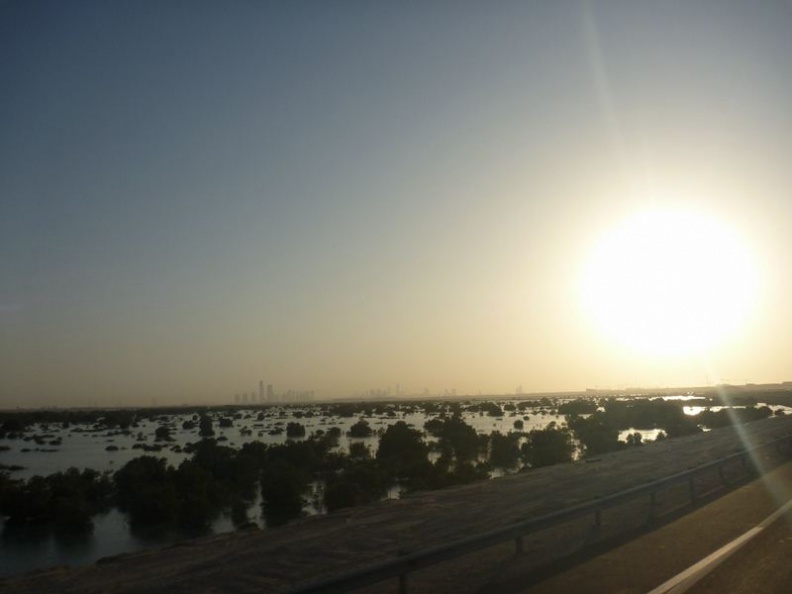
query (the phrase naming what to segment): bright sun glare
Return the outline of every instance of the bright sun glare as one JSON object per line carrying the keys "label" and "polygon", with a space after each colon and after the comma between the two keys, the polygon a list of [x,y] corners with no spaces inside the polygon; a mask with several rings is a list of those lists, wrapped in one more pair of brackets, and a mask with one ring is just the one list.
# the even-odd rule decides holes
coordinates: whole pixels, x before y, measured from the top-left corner
{"label": "bright sun glare", "polygon": [[582,277],[582,298],[588,317],[599,331],[617,344],[634,352],[653,356],[680,357],[704,353],[734,335],[743,327],[754,306],[756,294],[756,268],[748,251],[734,232],[713,218],[690,212],[675,210],[649,210],[628,218],[604,236],[591,255]]}

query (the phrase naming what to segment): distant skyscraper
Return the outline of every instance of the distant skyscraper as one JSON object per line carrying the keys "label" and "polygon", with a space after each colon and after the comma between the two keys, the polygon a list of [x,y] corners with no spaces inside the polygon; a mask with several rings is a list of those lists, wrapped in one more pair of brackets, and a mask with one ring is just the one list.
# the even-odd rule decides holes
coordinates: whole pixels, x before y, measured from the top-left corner
{"label": "distant skyscraper", "polygon": [[273,386],[272,384],[268,384],[267,387],[267,400],[272,402],[275,398]]}
{"label": "distant skyscraper", "polygon": [[259,402],[263,402],[264,400],[264,387],[263,380],[260,380],[259,383],[258,398]]}

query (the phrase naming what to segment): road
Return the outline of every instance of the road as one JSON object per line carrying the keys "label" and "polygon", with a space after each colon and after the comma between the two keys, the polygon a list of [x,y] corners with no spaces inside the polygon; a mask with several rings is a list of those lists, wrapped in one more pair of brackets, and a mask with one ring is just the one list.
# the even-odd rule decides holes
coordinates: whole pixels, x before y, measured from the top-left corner
{"label": "road", "polygon": [[[666,526],[580,564],[537,584],[521,586],[519,576],[491,585],[499,591],[544,594],[584,592],[588,594],[647,594],[730,542],[754,528],[792,497],[792,462],[787,464]],[[691,594],[751,593],[788,594],[792,589],[792,512],[787,512],[724,561],[718,567],[687,591]]]}
{"label": "road", "polygon": [[787,594],[792,591],[792,513],[788,512],[759,534],[736,553],[730,557],[692,588],[688,590],[688,594],[719,594],[725,592],[733,594]]}

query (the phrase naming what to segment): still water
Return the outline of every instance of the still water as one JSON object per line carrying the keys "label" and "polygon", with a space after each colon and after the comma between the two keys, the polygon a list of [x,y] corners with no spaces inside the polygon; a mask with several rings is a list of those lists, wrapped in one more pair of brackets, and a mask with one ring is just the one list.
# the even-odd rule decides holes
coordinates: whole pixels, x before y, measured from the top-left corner
{"label": "still water", "polygon": [[[95,430],[86,425],[64,428],[59,425],[36,426],[28,435],[37,434],[42,444],[29,439],[0,440],[0,465],[24,467],[11,473],[13,478],[28,478],[35,475],[46,475],[73,467],[109,471],[117,470],[132,459],[142,455],[165,457],[170,464],[177,465],[190,455],[181,451],[186,444],[200,440],[198,429],[184,430],[181,424],[194,418],[192,414],[175,414],[158,419],[141,421],[130,432]],[[82,537],[58,538],[47,530],[18,533],[3,528],[0,538],[0,577],[56,565],[80,565],[93,562],[100,558],[152,547],[161,547],[192,536],[182,533],[139,534],[131,530],[124,514],[112,509],[108,514],[95,517],[93,534]],[[377,449],[378,435],[367,438],[350,438],[345,434],[360,417],[340,417],[328,414],[318,405],[302,407],[267,407],[265,418],[260,418],[261,409],[234,411],[233,427],[218,427],[219,418],[233,413],[214,414],[215,437],[223,445],[239,447],[248,442],[259,441],[268,444],[283,444],[287,439],[283,430],[288,422],[296,421],[304,425],[307,434],[337,426],[340,430],[339,449],[346,451],[354,440],[369,445],[373,453]],[[561,425],[566,419],[546,409],[532,408],[526,410],[507,412],[500,418],[477,412],[463,412],[463,419],[481,435],[496,431],[507,433],[515,430],[514,421],[523,420],[523,431],[545,428],[551,421]],[[375,433],[400,420],[420,429],[434,414],[400,412],[396,405],[388,414],[365,417]],[[160,452],[145,452],[140,447],[155,445],[155,430],[164,424],[170,428],[173,441],[164,443]],[[319,492],[315,491],[314,496],[308,495],[304,515],[324,513]],[[230,517],[220,517],[210,529],[215,534],[235,530]],[[250,520],[265,528],[259,502],[255,502],[247,512]],[[654,440],[660,430],[639,430],[645,442]],[[686,414],[698,414],[704,407],[686,406]],[[622,440],[636,429],[628,429],[619,433]],[[393,498],[400,496],[397,487],[387,494]],[[492,472],[493,479],[503,473]],[[502,407],[510,401],[499,401]]]}
{"label": "still water", "polygon": [[[36,434],[44,440],[39,444],[30,439],[0,440],[0,464],[24,467],[11,473],[13,478],[28,478],[35,475],[46,475],[73,467],[109,471],[117,470],[132,459],[142,455],[165,457],[171,465],[177,465],[191,455],[180,451],[187,443],[199,441],[198,429],[182,429],[183,422],[194,419],[192,414],[175,414],[163,419],[141,421],[127,433],[116,430],[94,430],[87,426],[62,427],[55,424],[35,427],[28,435]],[[4,529],[0,538],[0,577],[56,565],[80,565],[93,562],[100,558],[157,546],[161,547],[192,536],[182,533],[135,534],[131,531],[125,515],[115,509],[106,514],[94,517],[94,533],[81,537],[57,537],[47,530],[18,532]],[[335,427],[342,429],[338,448],[347,452],[351,441],[362,442],[376,451],[379,435],[366,438],[350,438],[345,434],[360,417],[347,418],[314,414],[318,407],[268,407],[266,419],[258,419],[260,409],[235,411],[233,427],[219,428],[220,413],[214,417],[215,438],[223,445],[239,447],[248,442],[259,441],[268,444],[283,444],[286,440],[285,432],[273,434],[295,420],[304,425],[306,434]],[[514,420],[523,420],[525,431],[544,427],[552,421],[563,423],[564,417],[534,409],[523,412],[508,412],[502,417],[493,417],[478,413],[465,413],[462,418],[480,433],[514,431]],[[396,410],[389,414],[365,418],[375,432],[402,420],[420,430],[433,415],[421,413],[403,413]],[[164,447],[158,452],[145,452],[139,447],[155,445],[155,430],[164,424],[171,428],[172,442],[158,442]],[[303,512],[307,515],[325,512],[318,494],[309,497]],[[222,517],[212,525],[211,532],[216,534],[235,530],[230,517]],[[257,501],[248,511],[249,520],[266,527]],[[395,487],[387,496],[397,498],[401,492]]]}

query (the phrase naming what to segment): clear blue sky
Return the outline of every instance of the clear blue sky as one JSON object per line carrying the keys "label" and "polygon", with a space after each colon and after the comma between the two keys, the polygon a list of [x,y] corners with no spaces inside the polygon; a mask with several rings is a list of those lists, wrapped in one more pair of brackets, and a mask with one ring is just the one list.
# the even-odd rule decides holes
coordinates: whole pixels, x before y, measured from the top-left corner
{"label": "clear blue sky", "polygon": [[[788,2],[519,2],[511,3],[403,2],[50,2],[8,0],[0,9],[0,406],[224,402],[264,381],[280,389],[312,390],[323,396],[355,395],[373,388],[462,393],[562,390],[599,386],[702,384],[705,378],[760,382],[790,379],[791,271],[792,5]],[[656,203],[694,207],[735,228],[763,272],[756,313],[735,342],[698,358],[672,360],[627,353],[598,336],[581,312],[576,287],[589,250],[616,220]]]}

